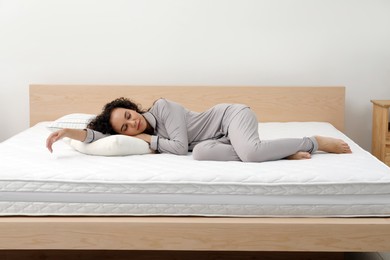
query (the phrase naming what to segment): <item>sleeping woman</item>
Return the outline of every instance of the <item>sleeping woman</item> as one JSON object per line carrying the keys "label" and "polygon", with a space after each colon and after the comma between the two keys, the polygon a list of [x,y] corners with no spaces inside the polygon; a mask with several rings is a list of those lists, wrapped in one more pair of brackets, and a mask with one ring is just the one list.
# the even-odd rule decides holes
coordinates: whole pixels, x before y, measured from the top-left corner
{"label": "sleeping woman", "polygon": [[330,137],[316,136],[297,138],[287,138],[271,140],[261,140],[258,133],[258,122],[255,114],[248,106],[240,104],[219,104],[206,111],[199,113],[191,111],[179,104],[166,99],[158,99],[148,111],[142,110],[139,105],[126,98],[118,98],[105,105],[102,112],[83,130],[75,129],[61,129],[51,134],[47,139],[46,146],[52,152],[53,143],[65,137],[88,143],[95,141],[108,135],[121,134],[135,137],[146,141],[152,150],[159,153],[168,153],[180,155],[184,155],[191,151],[194,159],[199,160],[260,162],[284,159],[310,159],[312,154],[318,150],[330,153],[352,153],[349,145],[342,140]]}

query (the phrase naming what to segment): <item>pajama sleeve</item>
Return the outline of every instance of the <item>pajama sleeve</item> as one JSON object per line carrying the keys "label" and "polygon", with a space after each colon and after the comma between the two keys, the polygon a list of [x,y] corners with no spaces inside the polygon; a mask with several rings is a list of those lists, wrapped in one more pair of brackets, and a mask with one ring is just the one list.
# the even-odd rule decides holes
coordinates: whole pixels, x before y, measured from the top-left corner
{"label": "pajama sleeve", "polygon": [[103,134],[97,131],[87,128],[85,129],[87,132],[86,139],[82,142],[86,143],[90,143],[100,139],[104,137],[109,136],[104,134]]}
{"label": "pajama sleeve", "polygon": [[157,107],[159,122],[166,130],[169,138],[157,137],[152,140],[153,146],[156,145],[157,150],[162,153],[168,153],[180,155],[184,155],[188,153],[188,138],[186,120],[186,112],[185,108],[176,103],[168,101],[164,99],[159,99],[155,104]]}

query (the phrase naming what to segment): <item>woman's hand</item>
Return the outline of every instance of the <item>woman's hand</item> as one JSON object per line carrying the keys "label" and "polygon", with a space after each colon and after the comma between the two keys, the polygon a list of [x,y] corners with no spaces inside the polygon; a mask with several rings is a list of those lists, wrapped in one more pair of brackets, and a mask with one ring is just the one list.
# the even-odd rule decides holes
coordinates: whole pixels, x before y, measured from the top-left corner
{"label": "woman's hand", "polygon": [[138,138],[145,141],[150,144],[151,140],[151,135],[143,133],[139,134],[132,137]]}
{"label": "woman's hand", "polygon": [[55,132],[51,133],[48,137],[46,141],[46,145],[47,149],[51,152],[53,152],[53,151],[52,147],[54,143],[63,138],[66,137],[77,140],[82,141],[84,141],[86,137],[87,133],[86,130],[78,129],[72,129],[64,128],[66,129],[61,129]]}

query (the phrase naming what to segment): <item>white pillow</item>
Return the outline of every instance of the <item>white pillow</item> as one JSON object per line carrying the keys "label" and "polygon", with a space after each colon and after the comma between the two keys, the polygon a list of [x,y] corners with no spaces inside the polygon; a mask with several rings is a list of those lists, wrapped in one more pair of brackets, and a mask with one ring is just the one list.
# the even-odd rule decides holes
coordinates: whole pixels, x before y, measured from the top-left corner
{"label": "white pillow", "polygon": [[70,145],[76,150],[82,153],[90,155],[111,156],[139,155],[144,154],[152,153],[152,150],[150,150],[148,143],[138,138],[133,137],[124,135],[112,135],[105,137],[91,143],[85,143],[75,140],[70,140]]}
{"label": "white pillow", "polygon": [[65,128],[81,129],[85,129],[90,121],[91,121],[97,116],[92,114],[72,113],[74,114],[69,114],[62,117],[50,123],[47,127],[52,132]]}

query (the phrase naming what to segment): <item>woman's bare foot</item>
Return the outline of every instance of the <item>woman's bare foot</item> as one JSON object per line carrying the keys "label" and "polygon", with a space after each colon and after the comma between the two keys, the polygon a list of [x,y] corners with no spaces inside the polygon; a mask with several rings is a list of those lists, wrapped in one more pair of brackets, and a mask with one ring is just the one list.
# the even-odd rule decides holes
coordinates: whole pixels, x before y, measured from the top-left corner
{"label": "woman's bare foot", "polygon": [[316,139],[318,143],[318,150],[330,153],[335,153],[339,154],[344,153],[352,153],[352,152],[348,144],[342,140],[330,137],[319,136],[315,136]]}
{"label": "woman's bare foot", "polygon": [[311,154],[309,152],[305,152],[301,151],[299,152],[298,152],[294,154],[287,157],[286,159],[293,160],[309,159],[311,158]]}

